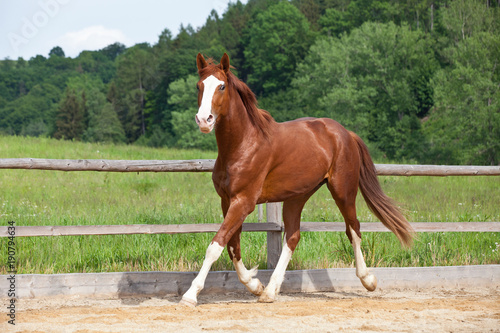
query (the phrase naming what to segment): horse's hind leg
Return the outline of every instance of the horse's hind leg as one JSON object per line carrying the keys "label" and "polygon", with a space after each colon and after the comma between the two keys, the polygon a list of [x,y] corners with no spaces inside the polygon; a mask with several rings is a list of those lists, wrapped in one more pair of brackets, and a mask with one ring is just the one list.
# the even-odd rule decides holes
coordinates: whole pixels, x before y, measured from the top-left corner
{"label": "horse's hind leg", "polygon": [[251,270],[247,270],[247,269],[243,263],[241,258],[240,237],[242,229],[241,226],[232,237],[227,245],[227,249],[231,260],[232,260],[240,282],[252,293],[257,296],[261,295],[264,289],[262,284],[259,279],[253,277],[257,274],[257,267],[252,268]]}
{"label": "horse's hind leg", "polygon": [[357,218],[356,213],[355,201],[357,192],[357,182],[354,178],[342,176],[338,174],[329,178],[327,185],[343,216],[346,224],[346,233],[353,247],[356,266],[356,274],[365,288],[370,291],[374,291],[377,286],[377,280],[375,276],[369,273],[361,249],[361,239],[360,224]]}
{"label": "horse's hind leg", "polygon": [[365,288],[369,291],[374,291],[377,286],[377,280],[375,276],[368,271],[363,255],[361,251],[361,237],[358,236],[358,232],[354,230],[350,225],[349,227],[349,231],[351,235],[351,242],[353,246],[356,265],[356,274]]}

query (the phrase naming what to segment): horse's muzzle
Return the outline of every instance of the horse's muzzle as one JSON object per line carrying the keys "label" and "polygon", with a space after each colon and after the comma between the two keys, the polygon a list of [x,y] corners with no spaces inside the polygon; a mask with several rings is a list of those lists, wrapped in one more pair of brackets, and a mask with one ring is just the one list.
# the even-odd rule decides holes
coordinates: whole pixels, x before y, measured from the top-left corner
{"label": "horse's muzzle", "polygon": [[212,130],[215,124],[215,117],[211,114],[206,118],[202,117],[198,117],[198,113],[195,117],[195,120],[201,132],[206,133],[210,133]]}

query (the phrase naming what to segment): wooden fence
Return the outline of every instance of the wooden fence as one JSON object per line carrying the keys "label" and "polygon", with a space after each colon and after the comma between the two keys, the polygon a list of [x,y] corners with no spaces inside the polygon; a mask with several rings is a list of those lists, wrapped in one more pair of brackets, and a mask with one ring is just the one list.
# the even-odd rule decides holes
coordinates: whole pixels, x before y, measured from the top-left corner
{"label": "wooden fence", "polygon": [[[61,159],[10,158],[9,158],[4,159],[0,159],[0,169],[20,169],[43,170],[68,171],[93,171],[116,172],[211,172],[214,166],[215,160],[208,159],[202,160],[106,160],[81,159],[79,160]],[[469,176],[476,175],[491,176],[500,175],[500,166],[454,166],[432,165],[412,165],[390,164],[376,164],[377,174],[381,176]]]}
{"label": "wooden fence", "polygon": [[[209,172],[213,170],[215,160],[135,160],[131,161],[121,160],[66,160],[46,159],[17,158],[13,159],[0,159],[0,169],[13,169],[77,171],[124,172]],[[16,226],[16,237],[51,236],[102,235],[127,234],[169,234],[215,232],[219,229],[220,224],[178,224],[174,225],[106,225],[84,226]],[[500,166],[452,166],[376,164],[377,175],[405,176],[500,176]],[[280,203],[267,203],[266,208],[266,223],[243,223],[243,230],[253,232],[267,232],[267,245],[268,253],[267,262],[268,268],[274,268],[279,258],[281,250],[283,225],[282,221]],[[411,223],[416,232],[500,232],[500,222],[420,222]],[[345,232],[345,224],[341,222],[301,222],[301,231],[328,231]],[[380,223],[361,223],[362,232],[390,232]],[[0,237],[8,237],[8,231],[7,226],[1,226],[0,231]]]}

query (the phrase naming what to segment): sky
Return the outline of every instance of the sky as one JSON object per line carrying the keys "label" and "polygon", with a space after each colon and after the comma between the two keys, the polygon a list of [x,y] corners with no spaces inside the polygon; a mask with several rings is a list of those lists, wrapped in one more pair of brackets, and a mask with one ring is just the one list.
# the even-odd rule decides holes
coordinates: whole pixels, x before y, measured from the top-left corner
{"label": "sky", "polygon": [[237,0],[143,0],[138,1],[128,0],[5,0],[0,2],[0,61],[7,58],[15,60],[21,57],[27,60],[39,54],[46,57],[53,47],[60,46],[68,57],[76,57],[83,50],[97,50],[119,41],[128,47],[143,42],[156,43],[161,32],[167,27],[175,37],[181,25],[187,26],[189,23],[195,29],[204,25],[213,8],[221,15],[225,12],[229,3]]}

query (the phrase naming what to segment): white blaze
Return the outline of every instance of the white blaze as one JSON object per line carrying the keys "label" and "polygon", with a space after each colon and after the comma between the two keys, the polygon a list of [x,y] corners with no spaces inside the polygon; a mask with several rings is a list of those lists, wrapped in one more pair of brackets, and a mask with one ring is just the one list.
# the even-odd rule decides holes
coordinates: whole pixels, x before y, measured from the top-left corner
{"label": "white blaze", "polygon": [[212,102],[213,96],[216,90],[220,85],[224,84],[224,81],[218,80],[215,76],[211,75],[204,80],[203,79],[204,90],[200,107],[198,112],[197,117],[201,123],[207,124],[207,121],[210,115],[214,117],[212,125],[215,121],[216,115],[212,114]]}

